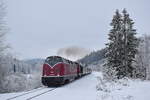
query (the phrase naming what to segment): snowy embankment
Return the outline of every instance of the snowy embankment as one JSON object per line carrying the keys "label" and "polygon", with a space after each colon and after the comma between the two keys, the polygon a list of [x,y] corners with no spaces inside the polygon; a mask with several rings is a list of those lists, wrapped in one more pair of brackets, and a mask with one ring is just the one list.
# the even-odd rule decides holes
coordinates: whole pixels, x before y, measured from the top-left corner
{"label": "snowy embankment", "polygon": [[98,75],[99,84],[97,86],[98,91],[97,94],[97,100],[150,100],[150,81],[135,80],[127,79],[122,79],[115,82],[107,82],[100,77]]}
{"label": "snowy embankment", "polygon": [[[33,100],[50,100],[48,99],[55,100],[149,100],[150,98],[150,82],[148,81],[135,80],[125,79],[120,80],[116,82],[106,82],[106,81],[102,79],[102,74],[97,72],[93,72],[93,73],[77,80],[71,83],[64,86],[58,88],[54,90],[41,95],[36,97],[37,98],[33,98]],[[6,100],[6,99],[17,95],[22,93],[9,93],[7,94],[0,94],[0,100]],[[18,98],[12,100],[26,100],[26,98],[28,95],[28,97],[36,95],[35,93],[33,94],[31,93],[25,96]],[[43,91],[50,89],[51,88],[46,88],[42,90]],[[37,94],[41,92],[41,91],[38,92],[36,92]],[[98,89],[100,90],[97,90]]]}
{"label": "snowy embankment", "polygon": [[41,80],[40,78],[41,76],[39,72],[31,74],[22,74],[18,73],[12,74],[9,75],[4,77],[2,81],[3,83],[1,85],[0,89],[3,89],[1,90],[0,91],[3,92],[18,92],[34,89],[40,87],[41,87],[42,83],[41,85]]}

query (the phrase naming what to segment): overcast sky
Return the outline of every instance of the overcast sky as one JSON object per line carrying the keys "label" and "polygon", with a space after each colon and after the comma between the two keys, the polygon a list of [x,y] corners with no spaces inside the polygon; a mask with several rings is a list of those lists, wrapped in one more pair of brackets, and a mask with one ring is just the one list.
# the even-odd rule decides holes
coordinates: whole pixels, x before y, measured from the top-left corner
{"label": "overcast sky", "polygon": [[103,48],[107,42],[107,36],[110,29],[109,23],[111,22],[114,13],[116,9],[123,10],[121,9],[126,8],[129,13],[131,17],[135,22],[135,27],[140,35],[145,33],[150,34],[150,12],[149,14],[150,6],[150,0],[6,0],[7,10],[7,20],[8,26],[10,30],[7,36],[7,40],[11,45],[13,54],[22,59],[37,58],[41,57],[44,58],[50,55],[55,55],[58,49],[72,46],[76,46],[84,48],[91,50],[95,50]]}

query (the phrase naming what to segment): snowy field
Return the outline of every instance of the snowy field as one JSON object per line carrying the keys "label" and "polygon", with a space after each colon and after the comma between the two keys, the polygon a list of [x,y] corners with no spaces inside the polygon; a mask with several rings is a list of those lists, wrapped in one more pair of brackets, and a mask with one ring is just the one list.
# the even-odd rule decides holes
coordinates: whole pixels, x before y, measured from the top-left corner
{"label": "snowy field", "polygon": [[[34,98],[31,99],[34,100],[150,100],[150,83],[149,81],[131,80],[128,79],[120,80],[117,82],[105,83],[105,82],[102,78],[102,74],[97,72],[93,72],[93,73],[75,81],[67,85],[57,88],[52,91],[49,91],[50,90],[54,88],[45,88],[47,87],[40,89],[40,87],[37,91],[37,89],[30,91],[31,93],[16,98],[10,100],[31,100],[29,98],[41,93],[48,91],[48,92],[45,93]],[[17,96],[27,92],[21,92],[19,93],[14,93],[0,94],[0,100],[6,100],[9,98]],[[99,83],[99,78],[102,79],[100,83],[100,85]],[[97,91],[96,87],[101,88]],[[32,94],[32,91],[36,91],[34,92]],[[99,86],[97,86],[98,84],[99,84]]]}

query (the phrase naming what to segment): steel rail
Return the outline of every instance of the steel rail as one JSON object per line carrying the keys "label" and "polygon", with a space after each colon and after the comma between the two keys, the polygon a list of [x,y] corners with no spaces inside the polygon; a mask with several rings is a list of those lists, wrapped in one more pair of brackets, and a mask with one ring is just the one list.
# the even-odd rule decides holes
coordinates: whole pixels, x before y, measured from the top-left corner
{"label": "steel rail", "polygon": [[24,93],[21,94],[7,99],[5,100],[11,100],[25,95],[36,92],[40,90],[44,89],[46,88],[37,88],[39,89],[32,90],[28,92]]}
{"label": "steel rail", "polygon": [[37,97],[49,92],[55,90],[57,88],[52,88],[54,89],[48,90],[46,91],[33,96],[25,100],[30,100]]}

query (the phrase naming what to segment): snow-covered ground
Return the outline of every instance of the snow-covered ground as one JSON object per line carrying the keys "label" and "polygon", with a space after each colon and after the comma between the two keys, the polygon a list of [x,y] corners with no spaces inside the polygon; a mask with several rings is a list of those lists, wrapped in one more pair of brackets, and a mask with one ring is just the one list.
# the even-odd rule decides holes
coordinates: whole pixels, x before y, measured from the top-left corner
{"label": "snow-covered ground", "polygon": [[139,80],[120,80],[119,82],[115,83],[107,83],[105,86],[105,90],[108,90],[106,91],[101,91],[97,92],[98,97],[99,99],[97,100],[150,100],[150,82],[146,81],[143,81],[143,82]]}
{"label": "snow-covered ground", "polygon": [[[54,90],[41,95],[34,98],[31,100],[150,100],[150,83],[149,81],[131,80],[128,79],[120,80],[117,82],[105,83],[105,81],[102,78],[102,74],[97,72],[93,72],[93,73],[77,80],[67,85],[57,88]],[[26,100],[26,99],[41,93],[49,90],[53,88],[45,88],[23,96],[11,100]],[[23,92],[19,93],[14,93],[0,94],[0,100],[7,100],[7,99],[21,94],[26,92]],[[103,83],[103,85],[101,84],[97,87],[101,87],[100,88],[98,92],[96,88],[99,83],[99,80],[100,77],[102,80],[101,81],[100,83]],[[34,89],[33,91],[35,91]]]}
{"label": "snow-covered ground", "polygon": [[102,79],[102,76],[97,76],[99,80],[99,82],[97,86],[97,88],[100,90],[96,92],[97,96],[97,99],[95,100],[150,100],[150,81],[144,81],[136,79],[137,80],[133,79],[135,80],[124,78],[126,79],[121,79],[115,82],[104,82],[106,81]]}

